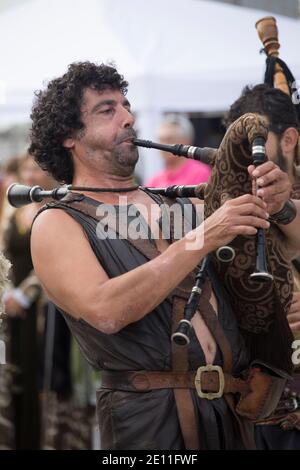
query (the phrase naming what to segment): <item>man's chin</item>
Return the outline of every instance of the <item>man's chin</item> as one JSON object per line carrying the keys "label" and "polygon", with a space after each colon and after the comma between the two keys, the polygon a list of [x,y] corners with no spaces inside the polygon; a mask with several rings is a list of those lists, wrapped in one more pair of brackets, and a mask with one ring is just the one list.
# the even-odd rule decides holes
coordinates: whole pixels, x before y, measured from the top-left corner
{"label": "man's chin", "polygon": [[133,172],[138,161],[139,157],[138,149],[135,146],[131,145],[131,149],[129,149],[126,151],[120,151],[115,154],[116,160],[120,166],[130,169],[131,169]]}

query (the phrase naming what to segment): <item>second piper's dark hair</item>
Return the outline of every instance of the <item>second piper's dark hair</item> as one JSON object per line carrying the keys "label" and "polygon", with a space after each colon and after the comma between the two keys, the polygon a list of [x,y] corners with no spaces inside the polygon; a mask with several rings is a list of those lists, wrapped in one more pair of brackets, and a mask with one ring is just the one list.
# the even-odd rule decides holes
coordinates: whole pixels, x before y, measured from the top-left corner
{"label": "second piper's dark hair", "polygon": [[297,113],[290,97],[285,93],[266,84],[260,84],[253,87],[246,86],[241,95],[231,106],[223,121],[226,128],[233,122],[245,113],[251,112],[265,115],[268,119],[270,124],[269,129],[278,135],[281,135],[288,127],[293,127],[299,130],[299,123]]}
{"label": "second piper's dark hair", "polygon": [[46,89],[36,92],[36,97],[31,114],[32,124],[30,135],[31,141],[29,151],[39,165],[57,180],[68,184],[72,182],[73,174],[73,164],[71,152],[62,145],[65,140],[84,128],[81,116],[81,108],[84,89],[90,88],[100,91],[107,89],[118,90],[126,94],[128,84],[113,66],[103,64],[99,65],[89,62],[79,62],[70,64],[67,72],[61,77],[50,81]]}

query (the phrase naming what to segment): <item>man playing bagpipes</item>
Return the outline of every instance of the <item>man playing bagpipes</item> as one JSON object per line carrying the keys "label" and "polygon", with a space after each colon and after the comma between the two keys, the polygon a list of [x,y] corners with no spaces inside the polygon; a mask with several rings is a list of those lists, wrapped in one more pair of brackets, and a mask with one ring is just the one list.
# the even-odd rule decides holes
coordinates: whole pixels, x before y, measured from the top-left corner
{"label": "man playing bagpipes", "polygon": [[[290,180],[293,185],[292,190],[292,197],[299,198],[297,191],[299,187],[298,178],[298,168],[296,154],[296,150],[299,134],[299,123],[296,111],[289,96],[280,90],[273,88],[269,85],[265,84],[261,84],[252,88],[246,87],[240,98],[233,103],[224,121],[227,127],[246,112],[254,112],[268,118],[270,132],[266,145],[268,158],[288,174]],[[294,438],[291,437],[291,433],[280,432],[276,427],[275,432],[271,427],[264,430],[264,434],[269,435],[271,431],[278,434],[278,438],[268,445],[280,448],[286,448],[287,442],[289,448],[300,448],[300,429],[294,432]],[[296,340],[299,336],[300,328],[300,295],[299,288],[294,292],[291,307],[287,316],[291,329],[294,332]],[[286,417],[280,416],[280,421],[287,429],[289,426],[288,421]],[[294,420],[290,424],[291,427],[300,427],[300,416],[298,423]],[[265,435],[264,438],[259,437],[261,445],[265,447],[267,439]],[[269,422],[270,427],[275,420]],[[262,429],[258,429],[259,433]]]}
{"label": "man playing bagpipes", "polygon": [[[98,394],[97,408],[103,449],[237,449],[255,447],[252,418],[267,416],[275,407],[285,384],[286,373],[262,363],[249,365],[256,357],[250,354],[241,335],[228,297],[213,265],[207,262],[206,276],[201,295],[191,320],[192,328],[187,346],[174,345],[171,339],[188,301],[198,273],[198,266],[206,256],[239,236],[246,237],[253,245],[257,231],[270,229],[269,215],[284,214],[285,224],[282,228],[287,246],[300,246],[299,226],[300,211],[298,202],[289,202],[290,185],[287,175],[274,164],[264,163],[256,169],[263,198],[246,193],[228,198],[206,215],[205,221],[194,229],[194,210],[184,217],[183,208],[195,207],[185,198],[170,199],[133,184],[133,171],[139,156],[135,144],[134,118],[126,94],[127,84],[113,67],[86,62],[71,65],[65,75],[50,82],[47,88],[39,93],[33,109],[30,151],[38,163],[59,181],[72,184],[70,193],[59,202],[47,204],[34,221],[32,232],[32,254],[35,270],[51,300],[59,307],[90,363],[102,373],[102,386]],[[264,121],[251,114],[230,131],[241,130],[252,139],[267,132]],[[171,229],[165,237],[163,215],[175,201],[182,212],[168,218]],[[276,345],[278,362],[288,357],[289,350],[284,342]],[[188,233],[181,238],[174,235],[177,222],[187,222]],[[247,161],[251,161],[248,144],[240,149]],[[255,169],[244,167],[242,176],[248,179]],[[121,220],[130,226],[138,227],[137,231],[125,230]],[[219,158],[213,171],[212,182],[218,175]],[[290,370],[289,357],[285,370]],[[194,293],[201,291],[197,283]],[[204,201],[208,208],[209,197]]]}

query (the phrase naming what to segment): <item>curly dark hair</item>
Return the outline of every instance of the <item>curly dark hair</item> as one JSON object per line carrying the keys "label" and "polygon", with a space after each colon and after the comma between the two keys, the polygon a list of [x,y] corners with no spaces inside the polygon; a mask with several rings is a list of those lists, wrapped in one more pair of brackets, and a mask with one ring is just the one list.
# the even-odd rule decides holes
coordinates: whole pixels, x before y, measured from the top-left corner
{"label": "curly dark hair", "polygon": [[72,136],[76,132],[84,128],[81,118],[81,107],[84,89],[90,88],[100,91],[107,89],[118,90],[125,95],[127,91],[128,84],[112,65],[99,65],[89,62],[80,62],[69,65],[68,70],[64,75],[49,82],[47,88],[36,92],[31,115],[32,123],[30,134],[31,143],[29,148],[29,152],[40,166],[51,174],[57,181],[70,184],[73,177],[73,163],[72,156],[69,150],[63,147],[64,140]]}
{"label": "curly dark hair", "polygon": [[253,87],[246,86],[241,95],[231,106],[223,121],[226,128],[239,117],[248,112],[258,113],[266,116],[269,120],[270,124],[269,129],[279,136],[289,127],[293,127],[299,130],[299,123],[297,113],[290,97],[285,93],[266,84],[260,84]]}

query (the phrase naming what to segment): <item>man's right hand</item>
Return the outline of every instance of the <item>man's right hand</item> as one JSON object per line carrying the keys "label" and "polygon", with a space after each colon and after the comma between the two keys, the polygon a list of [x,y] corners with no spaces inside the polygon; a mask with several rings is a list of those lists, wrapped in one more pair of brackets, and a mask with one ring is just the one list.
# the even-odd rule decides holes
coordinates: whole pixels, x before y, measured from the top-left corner
{"label": "man's right hand", "polygon": [[241,235],[247,236],[257,234],[257,228],[269,229],[270,225],[267,219],[269,215],[266,211],[266,205],[261,198],[248,194],[246,194],[231,200],[227,201],[209,217],[204,222],[204,246],[212,252],[221,246],[230,243],[236,236]]}

